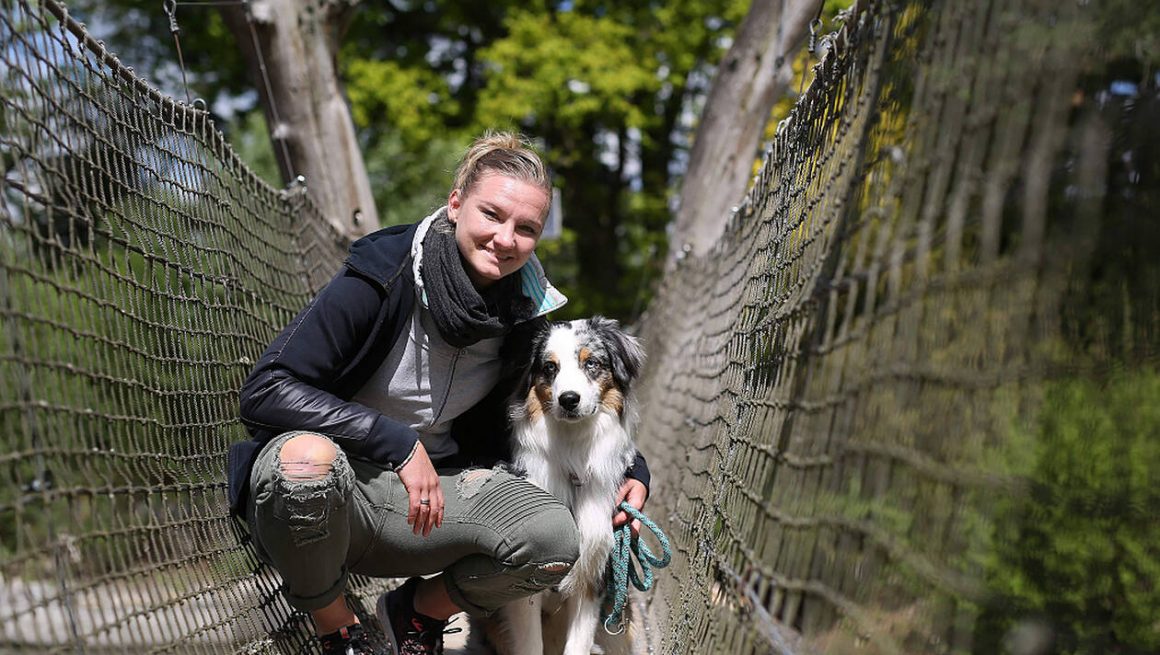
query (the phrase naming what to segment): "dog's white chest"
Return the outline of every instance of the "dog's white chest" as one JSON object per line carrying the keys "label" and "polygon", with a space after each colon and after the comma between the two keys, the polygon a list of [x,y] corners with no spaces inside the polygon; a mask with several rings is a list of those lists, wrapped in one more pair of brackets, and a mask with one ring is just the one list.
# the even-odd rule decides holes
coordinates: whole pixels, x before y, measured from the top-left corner
{"label": "dog's white chest", "polygon": [[568,471],[568,481],[575,487],[581,487],[587,484],[590,480],[590,475],[586,472],[582,475],[574,471]]}

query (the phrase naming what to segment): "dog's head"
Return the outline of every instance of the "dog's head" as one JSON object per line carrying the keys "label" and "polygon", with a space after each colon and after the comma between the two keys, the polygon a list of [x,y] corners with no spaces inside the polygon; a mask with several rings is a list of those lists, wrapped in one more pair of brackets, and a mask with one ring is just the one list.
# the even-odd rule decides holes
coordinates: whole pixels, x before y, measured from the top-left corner
{"label": "dog's head", "polygon": [[554,419],[571,422],[580,421],[604,411],[615,415],[624,421],[631,388],[644,362],[644,352],[637,339],[624,332],[616,321],[597,316],[589,319],[552,323],[536,334],[533,342],[532,357],[521,388],[522,394],[514,410],[517,415],[535,417],[541,414]]}

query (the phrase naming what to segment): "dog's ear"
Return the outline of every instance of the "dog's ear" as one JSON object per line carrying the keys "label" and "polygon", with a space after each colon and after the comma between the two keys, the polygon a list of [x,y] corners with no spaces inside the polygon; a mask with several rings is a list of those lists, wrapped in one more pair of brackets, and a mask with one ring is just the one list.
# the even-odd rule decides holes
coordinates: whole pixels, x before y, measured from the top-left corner
{"label": "dog's ear", "polygon": [[606,318],[602,316],[594,316],[589,320],[593,330],[598,333],[603,341],[611,345],[611,366],[614,379],[620,388],[627,392],[640,373],[645,360],[645,352],[638,339],[624,331],[616,320]]}

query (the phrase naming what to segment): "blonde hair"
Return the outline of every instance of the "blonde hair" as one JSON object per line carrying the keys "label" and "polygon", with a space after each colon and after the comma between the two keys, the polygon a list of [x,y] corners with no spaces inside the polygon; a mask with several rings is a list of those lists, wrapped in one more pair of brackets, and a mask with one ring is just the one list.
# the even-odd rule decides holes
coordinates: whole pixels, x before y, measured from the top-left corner
{"label": "blonde hair", "polygon": [[457,190],[464,197],[470,194],[481,177],[486,174],[494,172],[526,182],[541,189],[550,196],[551,185],[545,165],[526,138],[518,133],[490,131],[476,139],[464,155],[457,168],[452,189]]}

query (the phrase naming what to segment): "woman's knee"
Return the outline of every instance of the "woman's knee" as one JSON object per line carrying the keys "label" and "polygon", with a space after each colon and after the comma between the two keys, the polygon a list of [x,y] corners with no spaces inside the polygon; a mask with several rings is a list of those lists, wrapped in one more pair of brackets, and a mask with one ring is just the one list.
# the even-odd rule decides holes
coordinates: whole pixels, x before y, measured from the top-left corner
{"label": "woman's knee", "polygon": [[563,504],[550,507],[530,518],[524,534],[523,557],[525,563],[518,567],[524,579],[520,586],[527,593],[552,587],[562,582],[571,571],[579,558],[579,537],[576,525],[571,514]]}
{"label": "woman's knee", "polygon": [[286,480],[292,482],[301,482],[324,479],[334,468],[340,450],[329,438],[308,432],[294,436],[283,443],[279,451],[279,468]]}
{"label": "woman's knee", "polygon": [[276,450],[276,458],[261,459],[255,466],[256,488],[254,503],[254,522],[268,551],[273,555],[278,549],[277,541],[289,541],[295,549],[318,541],[331,539],[335,522],[340,523],[336,532],[345,534],[347,517],[341,509],[347,504],[354,485],[354,475],[342,451],[328,438],[313,433],[300,433],[270,446]]}
{"label": "woman's knee", "polygon": [[577,527],[570,511],[562,503],[548,507],[529,520],[526,534],[526,546],[529,561],[536,564],[543,573],[558,573],[561,578],[567,573],[579,558],[579,536]]}

